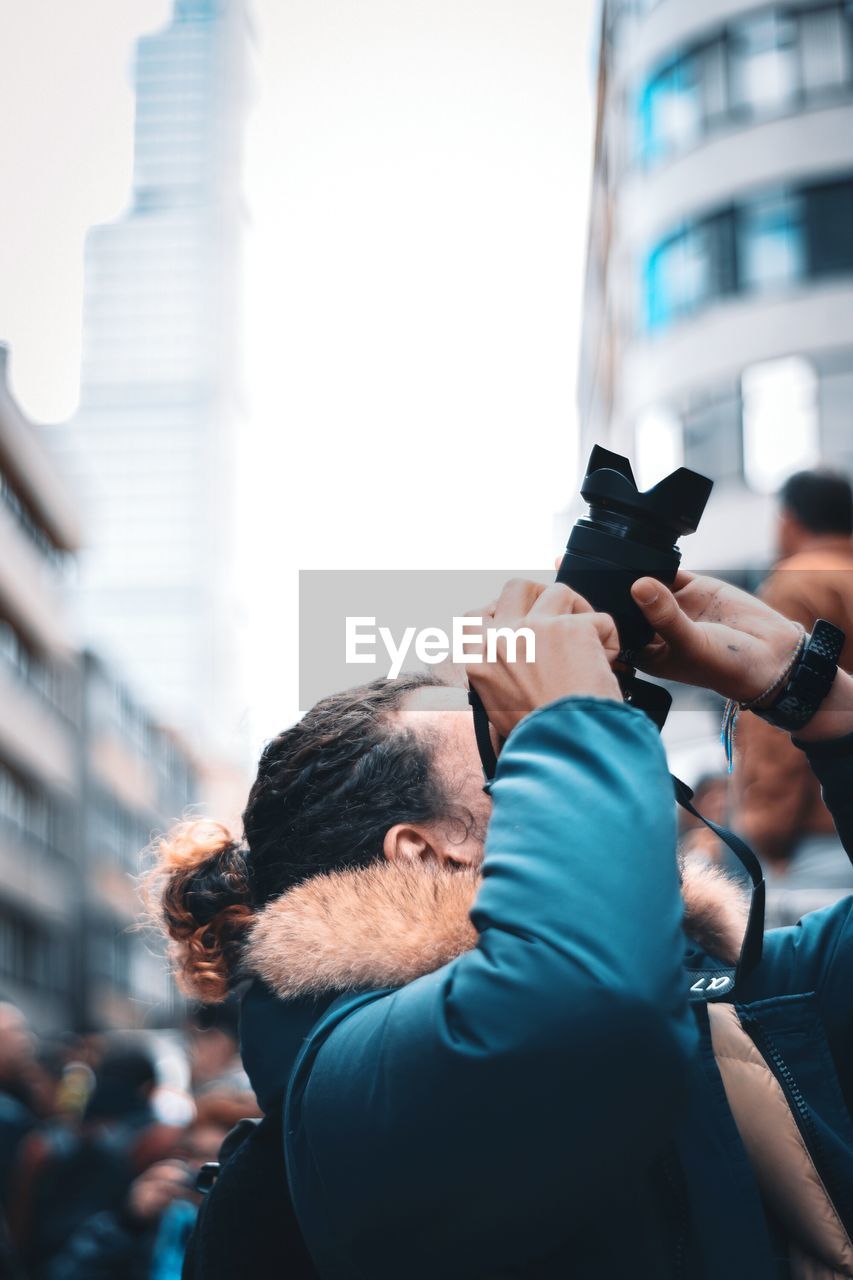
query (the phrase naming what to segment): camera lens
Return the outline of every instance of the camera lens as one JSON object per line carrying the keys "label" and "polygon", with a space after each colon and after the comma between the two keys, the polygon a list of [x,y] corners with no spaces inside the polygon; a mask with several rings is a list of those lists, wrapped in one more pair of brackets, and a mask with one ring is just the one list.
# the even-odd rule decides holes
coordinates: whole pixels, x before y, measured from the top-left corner
{"label": "camera lens", "polygon": [[640,577],[653,576],[670,585],[681,562],[678,537],[696,531],[714,483],[696,472],[681,467],[645,492],[639,491],[628,459],[596,445],[592,452],[580,492],[589,505],[589,515],[578,520],[572,530],[557,578],[585,597],[595,609],[613,615],[624,651],[641,649],[654,634],[630,596],[631,585]]}

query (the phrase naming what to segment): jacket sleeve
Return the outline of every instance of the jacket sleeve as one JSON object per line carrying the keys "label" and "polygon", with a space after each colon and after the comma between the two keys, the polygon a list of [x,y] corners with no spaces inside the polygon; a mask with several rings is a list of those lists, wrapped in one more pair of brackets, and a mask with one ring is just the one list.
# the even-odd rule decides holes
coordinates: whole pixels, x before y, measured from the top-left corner
{"label": "jacket sleeve", "polygon": [[849,857],[853,860],[853,733],[840,738],[816,742],[800,743],[795,741],[795,745],[805,752],[809,763],[821,786],[823,799],[832,816],[839,838]]}
{"label": "jacket sleeve", "polygon": [[488,1274],[530,1257],[532,1239],[542,1255],[582,1223],[589,1207],[640,1175],[673,1134],[695,1035],[682,974],[682,909],[677,875],[672,787],[658,733],[642,712],[606,700],[569,698],[542,708],[517,726],[501,753],[485,850],[484,881],[471,915],[480,937],[475,949],[441,969],[354,1011],[332,1031],[315,1058],[296,1113],[289,1169],[297,1211],[306,1191],[322,1202],[320,1233],[363,1269],[329,1268],[329,1274],[385,1276],[368,1243],[381,1237],[389,1274],[419,1276],[413,1257],[453,1257],[459,1275]]}
{"label": "jacket sleeve", "polygon": [[[829,1047],[848,1106],[853,1112],[853,1001],[850,994],[853,989],[853,896],[848,896],[830,907],[809,913],[795,926],[769,931],[765,936],[764,959],[757,972],[750,998],[772,997],[780,994],[813,993],[819,1008]],[[822,787],[823,798],[834,819],[840,840],[853,861],[853,733],[843,738],[813,743],[796,744],[804,751]]]}

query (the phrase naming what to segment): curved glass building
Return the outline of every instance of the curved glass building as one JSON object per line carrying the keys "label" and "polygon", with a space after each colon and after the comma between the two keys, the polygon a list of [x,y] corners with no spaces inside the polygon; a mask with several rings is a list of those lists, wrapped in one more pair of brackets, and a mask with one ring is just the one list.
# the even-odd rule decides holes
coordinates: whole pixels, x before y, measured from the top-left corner
{"label": "curved glass building", "polygon": [[600,17],[597,130],[580,381],[582,451],[598,440],[636,459],[641,481],[652,481],[680,461],[714,477],[718,484],[700,532],[688,544],[690,563],[707,568],[759,567],[770,558],[770,494],[789,472],[820,459],[853,470],[853,1],[843,0],[761,4],[747,0],[605,0]]}

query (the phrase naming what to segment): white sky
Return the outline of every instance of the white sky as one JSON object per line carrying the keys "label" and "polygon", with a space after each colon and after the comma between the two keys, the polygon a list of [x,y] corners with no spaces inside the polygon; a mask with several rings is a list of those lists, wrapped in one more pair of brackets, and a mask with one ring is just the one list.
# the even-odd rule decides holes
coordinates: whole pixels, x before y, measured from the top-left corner
{"label": "white sky", "polygon": [[[241,564],[253,742],[279,729],[295,712],[296,571],[301,568],[528,567],[552,562],[552,516],[571,496],[576,477],[574,397],[591,147],[590,26],[594,0],[253,0],[258,43],[244,185],[251,218],[246,245],[244,372],[248,407],[241,474]],[[61,420],[73,410],[78,392],[83,239],[88,225],[114,217],[128,201],[132,158],[132,99],[128,75],[133,39],[169,19],[170,0],[20,0],[7,8],[0,50],[0,164],[8,193],[0,208],[0,338],[12,345],[12,389],[36,420]]]}

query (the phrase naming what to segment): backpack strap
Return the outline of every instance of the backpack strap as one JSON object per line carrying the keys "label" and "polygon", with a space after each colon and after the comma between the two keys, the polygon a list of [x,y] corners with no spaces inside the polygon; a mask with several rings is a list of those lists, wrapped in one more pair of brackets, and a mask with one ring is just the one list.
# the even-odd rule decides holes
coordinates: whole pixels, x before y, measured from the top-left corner
{"label": "backpack strap", "polygon": [[222,1141],[216,1161],[205,1162],[199,1169],[195,1182],[196,1191],[206,1196],[213,1188],[224,1164],[234,1153],[256,1130],[261,1123],[261,1119],[257,1117],[243,1117],[235,1124]]}
{"label": "backpack strap", "polygon": [[764,1200],[790,1239],[792,1277],[797,1280],[820,1276],[853,1275],[853,1243],[797,1125],[784,1091],[750,1035],[744,1029],[733,1004],[714,1003],[707,1006],[713,1049],[730,1108]]}
{"label": "backpack strap", "polygon": [[201,1168],[198,1186],[204,1193],[184,1257],[182,1280],[232,1280],[240,1275],[259,1280],[317,1280],[317,1273],[308,1253],[292,1203],[284,1159],[281,1099],[271,1105],[262,1119],[244,1118],[230,1131],[220,1147],[219,1159]]}

